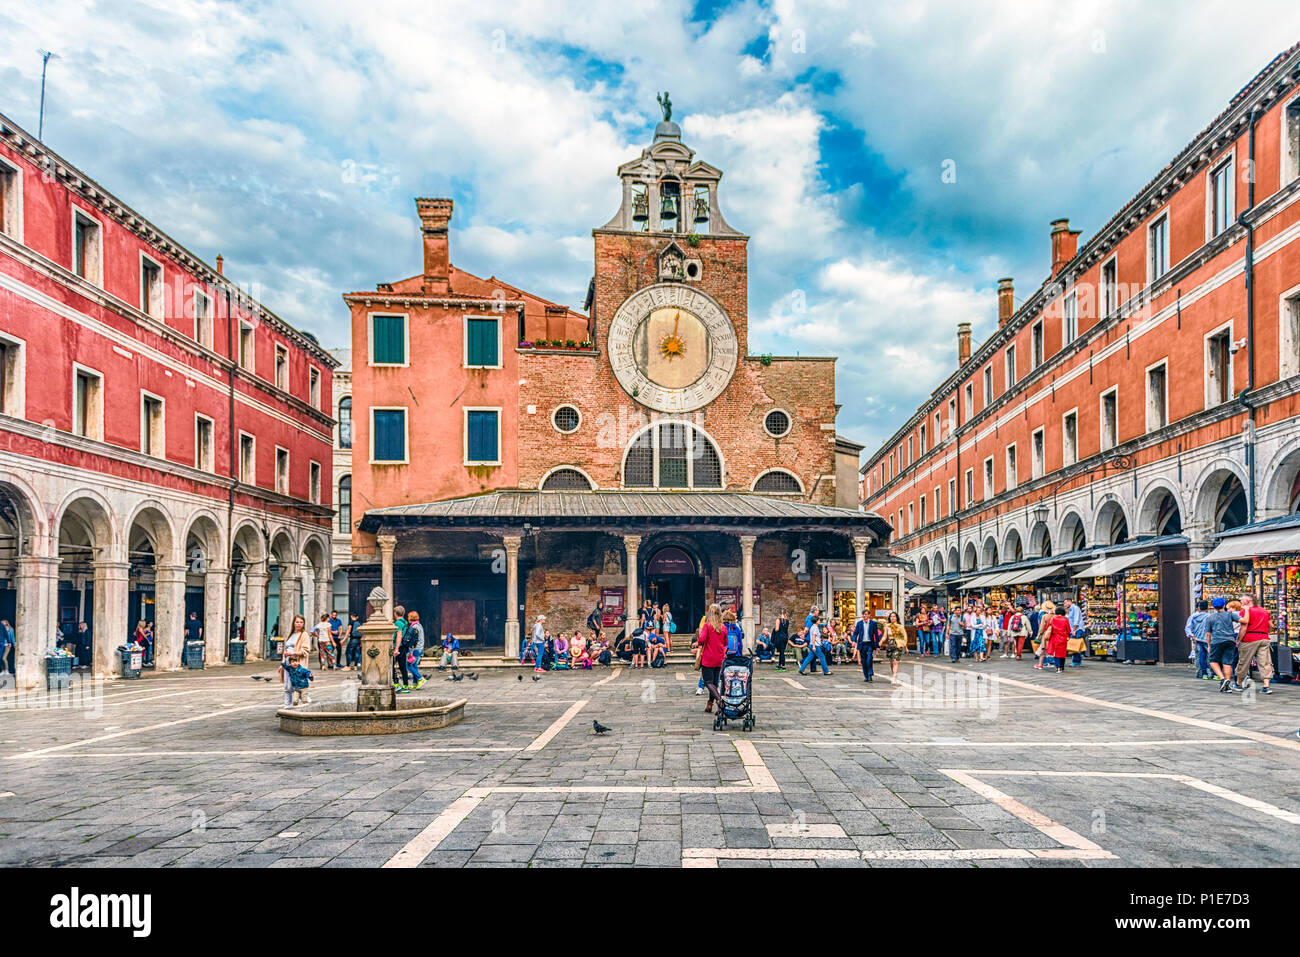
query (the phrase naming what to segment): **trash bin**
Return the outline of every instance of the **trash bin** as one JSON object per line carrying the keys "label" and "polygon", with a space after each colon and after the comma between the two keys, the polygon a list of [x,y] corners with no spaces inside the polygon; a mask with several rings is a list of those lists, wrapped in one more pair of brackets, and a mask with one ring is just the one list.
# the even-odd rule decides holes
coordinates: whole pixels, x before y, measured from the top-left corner
{"label": "trash bin", "polygon": [[267,659],[277,661],[281,659],[281,644],[279,640],[275,638],[269,637],[266,639],[267,649]]}
{"label": "trash bin", "polygon": [[204,643],[200,641],[187,641],[185,645],[183,656],[183,666],[188,669],[200,670],[204,668]]}
{"label": "trash bin", "polygon": [[59,655],[46,656],[47,690],[56,690],[69,687],[71,683],[71,671],[74,660],[71,656]]}
{"label": "trash bin", "polygon": [[246,660],[246,642],[241,640],[232,640],[229,645],[229,664],[244,664]]}
{"label": "trash bin", "polygon": [[137,647],[119,646],[118,650],[120,661],[120,677],[125,678],[132,678],[137,679],[141,677],[143,662],[143,651]]}

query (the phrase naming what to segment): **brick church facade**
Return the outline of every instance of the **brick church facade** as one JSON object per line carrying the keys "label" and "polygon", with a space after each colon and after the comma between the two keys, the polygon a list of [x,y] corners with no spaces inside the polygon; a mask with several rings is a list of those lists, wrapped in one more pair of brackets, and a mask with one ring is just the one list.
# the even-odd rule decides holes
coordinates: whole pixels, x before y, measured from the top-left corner
{"label": "brick church facade", "polygon": [[858,510],[857,484],[836,480],[857,447],[836,435],[835,359],[749,355],[747,238],[724,219],[717,196],[721,172],[694,157],[675,123],[665,120],[642,155],[619,168],[623,202],[612,220],[594,231],[594,275],[582,314],[492,278],[480,279],[449,264],[450,199],[417,199],[424,249],[424,274],[344,296],[352,314],[354,432],[352,605],[381,583],[439,631],[459,634],[468,647],[517,652],[522,617],[545,613],[554,629],[577,628],[602,597],[610,607],[609,627],[617,627],[618,612],[647,599],[670,603],[688,631],[710,601],[732,602],[752,633],[782,609],[798,617],[827,596],[830,568],[857,607],[875,593],[874,607],[896,604],[903,572],[880,548],[890,531],[884,520]]}

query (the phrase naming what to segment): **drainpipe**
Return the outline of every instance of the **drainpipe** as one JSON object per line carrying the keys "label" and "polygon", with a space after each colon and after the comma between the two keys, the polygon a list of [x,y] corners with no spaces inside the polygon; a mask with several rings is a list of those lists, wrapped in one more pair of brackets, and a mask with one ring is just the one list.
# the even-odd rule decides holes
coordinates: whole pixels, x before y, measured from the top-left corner
{"label": "drainpipe", "polygon": [[1248,204],[1238,220],[1246,229],[1246,242],[1244,258],[1244,273],[1246,300],[1246,319],[1247,381],[1246,388],[1237,398],[1246,407],[1247,423],[1245,430],[1245,452],[1248,477],[1248,524],[1256,522],[1256,409],[1252,400],[1255,387],[1254,272],[1254,247],[1255,243],[1253,215],[1255,209],[1256,125],[1261,109],[1255,104],[1249,114],[1248,159]]}
{"label": "drainpipe", "polygon": [[[228,398],[228,456],[230,481],[228,493],[227,520],[227,564],[230,576],[230,586],[228,590],[228,615],[232,617],[237,602],[233,569],[233,513],[235,502],[235,488],[237,480],[235,410],[234,333],[231,296],[228,287],[225,294],[227,317]],[[226,629],[226,660],[229,660],[230,621]]]}

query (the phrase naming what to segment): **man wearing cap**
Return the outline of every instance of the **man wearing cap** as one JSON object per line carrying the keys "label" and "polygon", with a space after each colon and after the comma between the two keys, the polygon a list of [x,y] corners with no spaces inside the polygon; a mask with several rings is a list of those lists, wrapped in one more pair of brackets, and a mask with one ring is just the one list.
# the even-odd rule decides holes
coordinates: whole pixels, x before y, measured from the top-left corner
{"label": "man wearing cap", "polygon": [[1236,649],[1236,638],[1235,627],[1241,616],[1226,608],[1226,599],[1217,596],[1212,602],[1212,611],[1205,619],[1205,634],[1210,643],[1209,660],[1211,670],[1220,681],[1219,691],[1223,693],[1232,693],[1233,689],[1231,658]]}
{"label": "man wearing cap", "polygon": [[1243,608],[1242,618],[1243,628],[1240,643],[1240,654],[1236,671],[1236,684],[1234,690],[1243,690],[1251,685],[1250,671],[1252,660],[1258,666],[1263,684],[1260,694],[1273,694],[1269,686],[1273,673],[1269,635],[1272,618],[1265,609],[1254,605],[1252,595],[1244,594],[1239,597]]}

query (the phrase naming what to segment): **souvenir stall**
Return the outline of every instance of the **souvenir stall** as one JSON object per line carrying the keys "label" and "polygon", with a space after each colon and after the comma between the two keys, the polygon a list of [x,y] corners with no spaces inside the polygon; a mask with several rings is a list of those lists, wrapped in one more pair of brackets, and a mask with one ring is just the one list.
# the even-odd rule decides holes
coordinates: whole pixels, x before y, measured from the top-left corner
{"label": "souvenir stall", "polygon": [[1146,550],[1105,554],[1072,576],[1079,587],[1079,599],[1088,633],[1089,652],[1094,657],[1115,660],[1148,662],[1185,660],[1189,647],[1181,626],[1162,630],[1161,622],[1183,622],[1189,606],[1185,570],[1187,551],[1185,538],[1170,538],[1147,542]]}
{"label": "souvenir stall", "polygon": [[1084,581],[1079,587],[1079,602],[1083,615],[1084,626],[1088,633],[1089,652],[1091,657],[1106,659],[1114,659],[1120,634],[1120,622],[1123,616],[1121,590],[1117,581],[1110,577],[1096,577]]}

